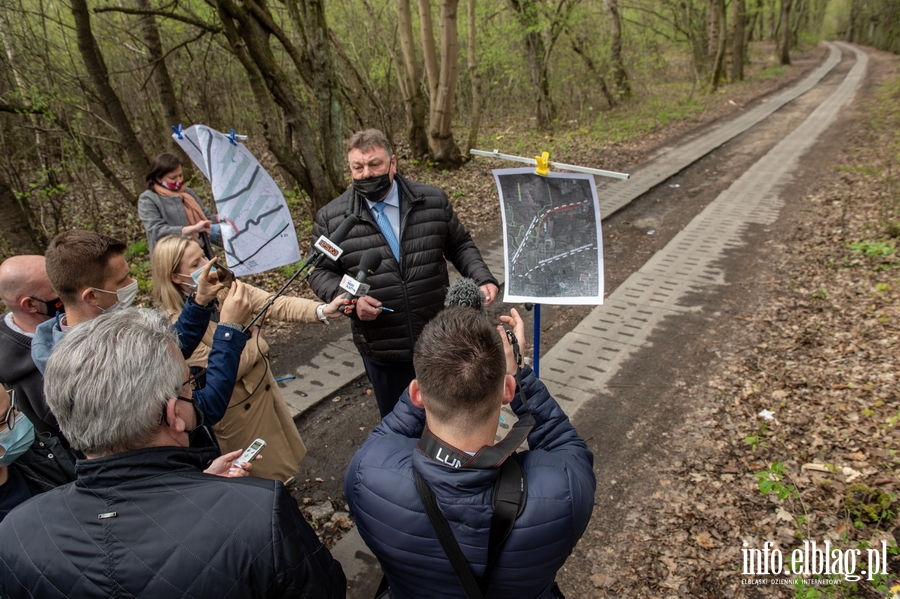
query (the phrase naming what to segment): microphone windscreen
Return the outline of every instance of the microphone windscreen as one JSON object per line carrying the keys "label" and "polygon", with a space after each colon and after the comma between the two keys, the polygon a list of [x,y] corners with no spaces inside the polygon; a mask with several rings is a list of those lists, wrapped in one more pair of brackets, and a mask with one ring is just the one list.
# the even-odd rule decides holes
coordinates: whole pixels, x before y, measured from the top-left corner
{"label": "microphone windscreen", "polygon": [[375,248],[370,248],[363,253],[359,265],[359,272],[362,273],[371,274],[378,269],[382,261],[381,251]]}
{"label": "microphone windscreen", "polygon": [[340,245],[345,239],[351,230],[359,221],[358,217],[350,213],[332,235],[327,238],[336,245]]}
{"label": "microphone windscreen", "polygon": [[472,278],[460,278],[450,285],[444,303],[445,306],[455,306],[468,307],[480,310],[484,310],[484,296],[479,287]]}

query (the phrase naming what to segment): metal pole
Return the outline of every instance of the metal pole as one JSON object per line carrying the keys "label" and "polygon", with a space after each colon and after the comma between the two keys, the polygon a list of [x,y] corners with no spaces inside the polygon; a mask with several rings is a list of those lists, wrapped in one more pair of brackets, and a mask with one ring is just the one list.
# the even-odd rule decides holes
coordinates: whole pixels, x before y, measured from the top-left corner
{"label": "metal pole", "polygon": [[[602,176],[626,180],[630,178],[630,174],[572,165],[550,161],[549,165],[558,169]],[[512,155],[502,154],[497,150],[490,152],[472,149],[469,152],[474,155],[483,157],[503,159],[530,165],[537,166],[537,161],[533,158],[520,157]]]}
{"label": "metal pole", "polygon": [[534,307],[533,336],[534,340],[533,366],[533,370],[536,377],[539,377],[540,348],[541,316],[541,304],[535,304]]}

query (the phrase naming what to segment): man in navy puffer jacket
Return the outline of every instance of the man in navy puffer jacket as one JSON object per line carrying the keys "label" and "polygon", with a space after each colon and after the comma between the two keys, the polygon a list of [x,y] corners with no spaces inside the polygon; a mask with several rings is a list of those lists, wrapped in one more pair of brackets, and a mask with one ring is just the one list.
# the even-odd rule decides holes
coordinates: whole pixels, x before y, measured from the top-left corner
{"label": "man in navy puffer jacket", "polygon": [[[429,484],[475,577],[480,580],[485,568],[492,512],[492,494],[500,468],[483,467],[482,457],[493,447],[501,406],[509,403],[518,416],[526,414],[513,375],[517,369],[511,347],[485,314],[469,308],[449,307],[427,324],[415,347],[414,359],[417,376],[392,412],[375,429],[351,461],[345,479],[345,493],[362,538],[378,558],[396,599],[428,597],[434,599],[466,597],[430,522],[416,488],[414,470]],[[528,435],[529,450],[509,457],[520,461],[527,483],[527,501],[502,549],[485,597],[519,599],[553,597],[553,581],[591,519],[595,486],[592,455],[556,401],[529,367],[522,370],[522,384],[535,425]],[[515,309],[500,319],[514,327],[517,339],[524,339],[524,324]]]}

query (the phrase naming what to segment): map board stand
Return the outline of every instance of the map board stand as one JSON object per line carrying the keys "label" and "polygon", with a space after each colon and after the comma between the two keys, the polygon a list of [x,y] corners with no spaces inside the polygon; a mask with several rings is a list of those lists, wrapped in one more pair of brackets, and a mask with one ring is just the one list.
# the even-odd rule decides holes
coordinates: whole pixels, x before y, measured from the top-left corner
{"label": "map board stand", "polygon": [[[471,149],[472,155],[513,161],[536,166],[535,171],[525,168],[493,171],[497,184],[503,222],[506,277],[503,302],[523,302],[526,309],[534,311],[532,369],[539,377],[541,333],[541,303],[570,304],[603,304],[603,267],[599,204],[594,175],[628,180],[629,174],[551,162],[549,152],[530,158]],[[550,172],[550,166],[581,174],[569,176]]]}

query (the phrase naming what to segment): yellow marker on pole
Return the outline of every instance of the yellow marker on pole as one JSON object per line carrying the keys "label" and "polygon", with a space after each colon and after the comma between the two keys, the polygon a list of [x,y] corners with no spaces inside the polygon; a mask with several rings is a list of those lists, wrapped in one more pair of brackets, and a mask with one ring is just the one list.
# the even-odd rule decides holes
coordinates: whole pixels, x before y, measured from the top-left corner
{"label": "yellow marker on pole", "polygon": [[535,159],[537,167],[536,170],[536,174],[543,176],[549,176],[549,160],[550,156],[549,152],[542,152],[541,156],[536,156]]}

